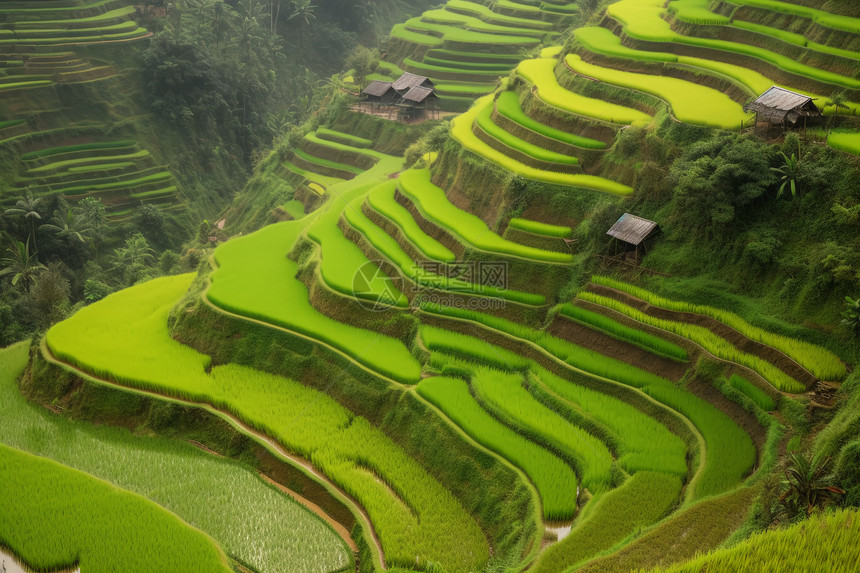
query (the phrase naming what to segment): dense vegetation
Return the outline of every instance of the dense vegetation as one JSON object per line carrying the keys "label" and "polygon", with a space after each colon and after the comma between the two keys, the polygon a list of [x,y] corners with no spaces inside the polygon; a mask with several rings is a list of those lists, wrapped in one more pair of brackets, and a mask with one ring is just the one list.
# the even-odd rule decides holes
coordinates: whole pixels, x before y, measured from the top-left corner
{"label": "dense vegetation", "polygon": [[[184,543],[200,568],[245,570],[482,572],[850,568],[853,510],[860,505],[857,363],[860,359],[860,157],[860,9],[832,0],[609,0],[450,0],[439,5],[399,0],[189,0],[133,6],[127,0],[26,3],[0,0],[0,235],[0,349],[0,415],[0,467],[21,499],[0,510],[0,545],[37,568],[116,569],[116,559],[152,569]],[[783,120],[748,105],[774,85],[794,91],[803,112]],[[392,82],[403,75],[436,91],[398,90],[396,106],[361,92],[371,81]],[[125,535],[125,526],[138,534],[115,553],[98,541]],[[79,515],[92,507],[106,514],[97,523]],[[48,530],[45,515],[63,514],[59,529]]]}

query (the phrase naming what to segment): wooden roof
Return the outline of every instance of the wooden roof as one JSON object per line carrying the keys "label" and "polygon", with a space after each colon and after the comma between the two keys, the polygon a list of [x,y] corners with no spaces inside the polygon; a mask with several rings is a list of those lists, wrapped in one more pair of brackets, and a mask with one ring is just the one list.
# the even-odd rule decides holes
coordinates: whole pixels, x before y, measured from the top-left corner
{"label": "wooden roof", "polygon": [[753,111],[774,123],[781,123],[787,121],[793,124],[801,117],[817,117],[822,114],[815,105],[811,97],[776,86],[772,86],[753,102],[744,106],[744,111]]}
{"label": "wooden roof", "polygon": [[430,97],[435,98],[437,97],[432,88],[416,86],[409,89],[402,97],[402,99],[408,102],[421,103]]}
{"label": "wooden roof", "polygon": [[658,227],[657,223],[625,212],[618,220],[607,232],[607,234],[627,243],[634,245],[639,245],[654,232]]}
{"label": "wooden roof", "polygon": [[399,78],[392,84],[394,89],[401,94],[405,94],[412,88],[417,86],[433,88],[433,84],[431,80],[425,76],[421,76],[407,72],[404,72],[400,78]]}
{"label": "wooden roof", "polygon": [[388,82],[376,80],[370,83],[367,88],[364,89],[363,94],[368,95],[379,97],[385,95],[388,91],[393,89],[393,85],[392,82]]}

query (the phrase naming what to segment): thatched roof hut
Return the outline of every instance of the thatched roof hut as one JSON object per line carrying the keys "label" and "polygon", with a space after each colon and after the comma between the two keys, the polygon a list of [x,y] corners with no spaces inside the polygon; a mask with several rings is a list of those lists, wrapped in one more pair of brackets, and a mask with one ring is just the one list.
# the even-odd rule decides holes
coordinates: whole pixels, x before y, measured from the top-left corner
{"label": "thatched roof hut", "polygon": [[395,102],[399,95],[393,87],[393,83],[384,81],[374,80],[366,87],[362,93],[367,101],[374,103],[391,104]]}
{"label": "thatched roof hut", "polygon": [[821,113],[814,103],[811,97],[776,86],[772,86],[753,102],[744,106],[744,110],[755,112],[757,122],[759,115],[773,124],[780,125],[796,125],[800,118],[821,118]]}
{"label": "thatched roof hut", "polygon": [[407,93],[411,88],[420,87],[434,89],[434,85],[432,81],[425,76],[421,76],[407,72],[405,72],[393,83],[393,87],[401,96]]}
{"label": "thatched roof hut", "polygon": [[403,102],[411,104],[422,104],[438,99],[438,97],[433,89],[419,86],[416,86],[409,89],[402,97]]}

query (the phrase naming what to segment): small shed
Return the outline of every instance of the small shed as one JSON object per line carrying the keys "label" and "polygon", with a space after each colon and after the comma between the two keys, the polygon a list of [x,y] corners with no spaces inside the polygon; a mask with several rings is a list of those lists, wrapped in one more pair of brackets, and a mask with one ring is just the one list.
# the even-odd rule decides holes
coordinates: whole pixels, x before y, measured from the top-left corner
{"label": "small shed", "polygon": [[399,97],[399,95],[393,86],[392,82],[373,80],[362,93],[365,97],[365,100],[370,103],[380,105],[391,105],[395,103]]}
{"label": "small shed", "polygon": [[659,231],[659,227],[657,223],[625,212],[607,232],[607,234],[624,243],[634,246],[638,257],[640,244],[644,252],[646,240],[656,235]]}
{"label": "small shed", "polygon": [[401,77],[394,81],[392,85],[395,91],[402,96],[406,94],[411,89],[415,87],[421,87],[433,90],[435,87],[432,81],[427,77],[414,74],[408,72],[404,72]]}
{"label": "small shed", "polygon": [[813,102],[814,98],[776,86],[772,86],[753,102],[744,106],[744,111],[756,113],[756,126],[760,116],[768,121],[770,125],[795,126],[802,117],[804,128],[808,118],[818,119],[822,116],[821,112]]}

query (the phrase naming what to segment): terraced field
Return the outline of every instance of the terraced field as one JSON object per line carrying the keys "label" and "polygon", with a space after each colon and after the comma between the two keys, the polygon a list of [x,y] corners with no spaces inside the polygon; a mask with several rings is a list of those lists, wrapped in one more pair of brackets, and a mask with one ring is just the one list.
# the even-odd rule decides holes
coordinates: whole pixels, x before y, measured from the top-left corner
{"label": "terraced field", "polygon": [[0,3],[0,15],[3,19],[0,25],[0,46],[9,45],[36,47],[136,40],[150,35],[146,29],[139,26],[133,18],[135,13],[134,7],[125,2],[103,0],[82,2],[66,0],[38,3],[5,0]]}
{"label": "terraced field", "polygon": [[[124,430],[69,421],[27,402],[16,387],[16,379],[27,364],[27,344],[0,351],[0,361],[7,370],[0,374],[0,432],[2,445],[53,460],[110,483],[124,491],[134,492],[160,505],[211,536],[232,556],[260,570],[334,571],[348,564],[351,557],[344,541],[317,518],[244,467],[215,457],[190,444],[176,440],[135,437]],[[5,540],[9,539],[8,533],[0,535]]]}
{"label": "terraced field", "polygon": [[75,201],[88,197],[99,198],[106,207],[108,213],[116,217],[136,206],[147,203],[162,205],[172,205],[179,201],[177,183],[172,173],[164,166],[156,165],[147,149],[142,148],[135,140],[121,139],[105,139],[67,145],[39,148],[21,154],[21,159],[19,175],[16,179],[18,195],[23,195],[26,188],[36,196],[60,196],[69,201]]}
{"label": "terraced field", "polygon": [[398,69],[429,77],[433,80],[445,109],[465,110],[473,100],[494,90],[500,77],[506,75],[521,60],[520,51],[536,47],[542,42],[551,41],[568,24],[579,9],[575,3],[518,3],[496,0],[488,4],[465,0],[450,0],[440,9],[428,10],[419,17],[395,26],[391,32],[388,61],[381,67],[382,73],[369,79],[395,79],[398,74],[386,66],[394,65]]}
{"label": "terraced field", "polygon": [[[620,129],[640,132],[687,123],[699,130],[750,132],[753,118],[743,106],[773,84],[812,93],[836,128],[824,134],[833,148],[856,152],[856,104],[827,105],[836,93],[857,101],[860,44],[839,42],[860,32],[857,19],[776,0],[737,0],[719,5],[701,0],[623,0],[608,5],[599,26],[578,28],[564,47],[552,46],[581,8],[561,0],[450,1],[394,28],[376,78],[393,78],[403,70],[430,76],[453,107],[469,108],[450,123],[450,139],[411,166],[364,135],[319,126],[277,159],[274,172],[298,190],[284,209],[291,219],[221,243],[200,275],[164,277],[109,295],[48,330],[40,348],[49,374],[59,368],[99,385],[209,412],[303,471],[348,507],[355,521],[350,540],[360,549],[358,568],[434,571],[614,571],[669,565],[718,546],[740,526],[779,454],[784,428],[817,390],[843,381],[851,369],[832,351],[782,333],[724,304],[693,304],[640,287],[639,279],[586,275],[599,266],[578,250],[596,211],[602,217],[638,199],[614,146]],[[133,140],[116,138],[26,148],[18,181],[41,195],[98,196],[117,211],[133,203],[174,201],[178,193],[171,174]],[[289,557],[248,549],[226,517],[220,529],[211,514],[191,510],[187,491],[161,497],[155,476],[128,484],[114,467],[93,467],[83,453],[63,455],[48,446],[32,449],[153,499],[208,533],[235,558],[260,569],[309,560],[301,551],[328,555],[317,571],[349,570],[355,564],[331,530],[311,519],[300,533],[285,527],[258,534],[263,545],[282,534],[298,547]],[[850,535],[853,513],[835,513],[808,527],[769,533],[677,567],[772,568],[764,554],[786,552],[800,538]],[[61,436],[75,423],[28,421],[2,439],[25,450],[35,430]],[[510,282],[496,283],[474,270],[499,261],[514,269]],[[0,430],[26,415],[11,393],[1,409]],[[214,543],[204,538],[199,558],[216,570],[227,563]],[[183,466],[203,479],[212,466],[189,455]],[[45,557],[15,537],[13,550],[40,563]],[[18,117],[0,122],[0,135],[26,129]],[[99,430],[83,443],[118,453],[124,444],[98,445]],[[0,446],[0,453],[23,465],[40,463]],[[51,565],[68,565],[71,550],[63,545]],[[141,464],[172,464],[155,452]]]}

